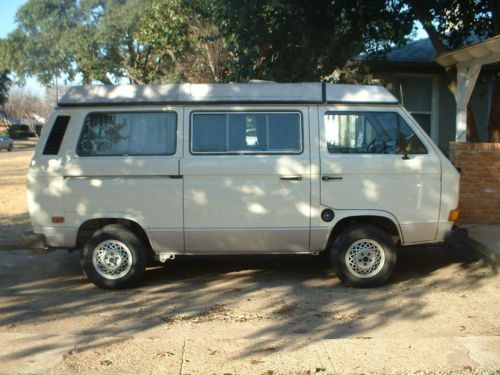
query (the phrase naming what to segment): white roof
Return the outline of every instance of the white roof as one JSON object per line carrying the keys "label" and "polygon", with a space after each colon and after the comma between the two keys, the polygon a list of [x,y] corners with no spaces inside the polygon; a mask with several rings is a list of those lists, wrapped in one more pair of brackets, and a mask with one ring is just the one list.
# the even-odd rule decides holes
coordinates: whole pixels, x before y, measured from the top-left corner
{"label": "white roof", "polygon": [[392,95],[389,91],[382,86],[361,85],[343,84],[326,84],[326,102],[343,103],[341,102],[354,103],[398,103],[398,99]]}
{"label": "white roof", "polygon": [[493,63],[500,61],[500,34],[491,38],[454,50],[445,52],[438,55],[434,58],[439,64],[446,67],[452,65],[474,63],[483,65]]}
{"label": "white roof", "polygon": [[183,84],[144,85],[110,85],[78,86],[70,87],[58,104],[62,106],[123,105],[142,104],[170,104],[183,103],[190,104],[205,103],[209,104],[230,103],[329,103],[337,102],[356,103],[386,103],[395,104],[399,101],[382,86],[350,85],[319,83],[269,83],[221,84],[195,84],[185,83]]}

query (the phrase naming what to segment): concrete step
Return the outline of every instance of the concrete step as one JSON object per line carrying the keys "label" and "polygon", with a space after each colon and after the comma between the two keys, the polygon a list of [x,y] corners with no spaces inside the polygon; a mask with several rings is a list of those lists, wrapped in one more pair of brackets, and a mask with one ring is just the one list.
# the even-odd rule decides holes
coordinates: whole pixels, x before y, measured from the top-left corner
{"label": "concrete step", "polygon": [[465,239],[465,243],[486,259],[493,267],[497,271],[500,264],[500,224],[481,224],[477,225],[468,225],[462,226],[468,230],[468,238]]}

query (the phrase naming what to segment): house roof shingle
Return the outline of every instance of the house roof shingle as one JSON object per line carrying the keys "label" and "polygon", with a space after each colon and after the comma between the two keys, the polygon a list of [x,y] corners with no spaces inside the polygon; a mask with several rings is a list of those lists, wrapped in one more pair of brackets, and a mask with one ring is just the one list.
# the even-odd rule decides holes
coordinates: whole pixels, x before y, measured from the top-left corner
{"label": "house roof shingle", "polygon": [[396,47],[389,51],[386,55],[384,60],[391,62],[405,62],[412,63],[416,62],[423,63],[430,63],[435,64],[435,62],[431,59],[436,56],[437,52],[432,45],[431,40],[427,38],[410,42],[407,45]]}

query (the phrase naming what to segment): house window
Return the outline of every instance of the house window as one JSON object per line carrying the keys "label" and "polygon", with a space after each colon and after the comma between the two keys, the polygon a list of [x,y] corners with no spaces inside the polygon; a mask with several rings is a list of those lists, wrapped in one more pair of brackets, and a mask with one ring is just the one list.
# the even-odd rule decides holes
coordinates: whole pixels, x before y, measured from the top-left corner
{"label": "house window", "polygon": [[437,92],[435,78],[431,76],[414,76],[400,76],[398,80],[399,82],[397,93],[402,104],[411,114],[427,134],[435,141],[437,141],[437,129],[435,129],[435,118],[436,114],[434,108],[437,97]]}

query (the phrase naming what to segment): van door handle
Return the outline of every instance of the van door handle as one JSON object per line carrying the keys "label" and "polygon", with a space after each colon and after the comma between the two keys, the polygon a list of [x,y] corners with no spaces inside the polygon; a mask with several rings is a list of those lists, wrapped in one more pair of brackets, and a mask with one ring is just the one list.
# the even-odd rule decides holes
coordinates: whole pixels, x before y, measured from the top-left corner
{"label": "van door handle", "polygon": [[282,180],[295,181],[301,181],[302,179],[302,177],[300,176],[280,176],[281,181]]}
{"label": "van door handle", "polygon": [[340,176],[322,176],[322,180],[324,181],[337,180],[341,180],[344,178]]}

